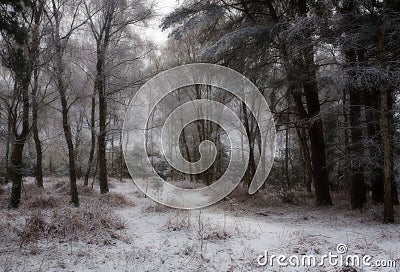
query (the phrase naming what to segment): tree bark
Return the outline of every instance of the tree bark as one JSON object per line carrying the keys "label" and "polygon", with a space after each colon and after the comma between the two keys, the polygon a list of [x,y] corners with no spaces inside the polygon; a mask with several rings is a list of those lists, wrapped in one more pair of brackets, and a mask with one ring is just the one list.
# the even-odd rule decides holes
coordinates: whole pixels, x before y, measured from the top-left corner
{"label": "tree bark", "polygon": [[368,140],[372,143],[368,147],[370,155],[372,160],[371,187],[372,193],[372,201],[379,203],[384,203],[384,173],[382,165],[384,164],[383,157],[383,151],[382,145],[380,128],[379,121],[379,113],[380,109],[379,100],[375,98],[380,96],[380,89],[374,89],[367,92],[366,103],[367,109],[366,116],[368,136]]}
{"label": "tree bark", "polygon": [[[366,201],[366,192],[362,162],[363,154],[362,141],[361,114],[361,91],[353,86],[349,86],[348,91],[350,98],[350,114],[351,136],[352,143],[350,147],[351,155],[351,168],[352,172],[350,193],[351,197],[351,205],[353,209],[363,208],[364,204]],[[350,77],[354,78],[356,76],[354,69],[356,68],[357,56],[355,50],[348,50],[346,53],[346,59],[349,65],[349,71]]]}
{"label": "tree bark", "polygon": [[[17,71],[15,90],[17,96],[22,96],[23,105],[22,122],[22,130],[20,134],[17,133],[17,120],[13,117],[13,125],[14,141],[12,150],[10,167],[8,168],[8,172],[7,177],[12,180],[12,188],[10,201],[9,208],[18,208],[20,203],[22,184],[22,162],[24,146],[28,138],[30,129],[29,124],[29,86],[31,78],[32,71],[28,64],[28,71]],[[23,58],[25,57],[19,56]]]}
{"label": "tree bark", "polygon": [[254,175],[256,171],[256,165],[254,157],[255,153],[254,152],[254,136],[251,129],[249,119],[250,118],[247,111],[247,107],[245,103],[243,101],[242,104],[242,110],[244,121],[244,125],[249,143],[249,160],[248,167],[245,174],[244,185],[249,188],[251,180]]}
{"label": "tree bark", "polygon": [[[389,99],[387,87],[383,78],[380,87],[381,114],[380,118],[382,142],[384,151],[384,221],[388,223],[394,222],[394,209],[393,205],[392,180],[393,174],[391,141],[389,125],[389,109],[388,105]],[[383,0],[383,21],[381,27],[381,31],[379,39],[379,56],[382,66],[385,67],[386,54],[385,49],[385,44],[387,24],[387,8],[388,2],[387,0]]]}
{"label": "tree bark", "polygon": [[66,88],[63,76],[64,76],[64,70],[63,55],[64,49],[61,43],[60,32],[60,21],[59,12],[56,5],[55,0],[52,0],[54,17],[55,21],[54,37],[55,49],[56,50],[55,55],[55,74],[57,87],[60,97],[62,109],[62,118],[63,130],[68,150],[69,171],[70,181],[70,190],[71,202],[75,207],[79,207],[79,200],[77,188],[76,177],[75,159],[73,142],[72,137],[71,128],[69,124],[68,111],[68,104],[66,94]]}
{"label": "tree bark", "polygon": [[32,90],[32,128],[33,136],[35,144],[36,152],[36,166],[35,171],[36,183],[39,188],[43,188],[43,177],[42,164],[43,156],[41,140],[40,141],[38,126],[38,108],[37,97],[38,89],[39,81],[38,83],[39,77],[39,72],[37,68],[34,72],[34,82]]}
{"label": "tree bark", "polygon": [[308,75],[306,80],[303,84],[304,95],[305,95],[308,113],[311,122],[309,130],[309,134],[311,145],[311,156],[313,167],[313,171],[315,179],[315,185],[316,201],[317,205],[333,205],[330,194],[329,183],[329,177],[327,167],[325,144],[323,123],[320,114],[320,106],[316,74],[316,68],[314,62],[313,46],[311,44],[304,49],[303,54],[305,68]]}
{"label": "tree bark", "polygon": [[93,161],[96,146],[96,142],[95,123],[95,116],[96,102],[96,98],[94,93],[91,100],[91,114],[90,119],[91,139],[91,146],[90,150],[88,163],[87,168],[84,179],[84,186],[88,186],[89,179],[92,167]]}
{"label": "tree bark", "polygon": [[10,160],[10,166],[8,170],[8,176],[12,181],[12,188],[10,201],[9,208],[18,208],[20,203],[21,194],[22,186],[22,159],[25,140],[21,139],[17,139],[17,143],[14,144]]}
{"label": "tree bark", "polygon": [[29,89],[35,62],[36,63],[39,56],[40,36],[40,22],[43,11],[44,3],[43,1],[38,1],[35,6],[32,6],[33,17],[34,23],[31,30],[32,40],[28,43],[28,36],[23,48],[19,48],[14,51],[13,54],[14,63],[12,63],[12,69],[15,74],[14,96],[21,98],[22,104],[22,130],[18,135],[18,127],[16,114],[12,119],[12,129],[14,141],[11,158],[11,163],[8,169],[7,177],[12,180],[12,187],[9,208],[19,208],[22,185],[22,162],[24,146],[28,138],[30,132],[29,115],[30,110]]}
{"label": "tree bark", "polygon": [[106,124],[107,120],[107,108],[106,93],[105,88],[104,75],[105,49],[101,49],[98,53],[97,68],[97,86],[99,105],[99,124],[98,147],[98,165],[99,175],[100,191],[102,195],[109,192],[107,176],[107,170],[106,147],[106,140],[107,128]]}
{"label": "tree bark", "polygon": [[307,192],[310,193],[312,192],[313,171],[312,168],[310,154],[308,145],[307,140],[306,132],[304,128],[299,128],[297,127],[296,129],[299,141],[300,149],[300,150],[302,154],[304,165],[303,169],[304,173],[304,181]]}

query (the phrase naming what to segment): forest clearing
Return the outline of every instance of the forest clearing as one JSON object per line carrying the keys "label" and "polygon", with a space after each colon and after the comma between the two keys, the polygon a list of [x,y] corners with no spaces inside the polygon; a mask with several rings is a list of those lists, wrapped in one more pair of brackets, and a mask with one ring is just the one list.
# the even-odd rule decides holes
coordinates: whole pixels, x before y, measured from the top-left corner
{"label": "forest clearing", "polygon": [[[66,208],[68,201],[67,178],[45,178],[46,192],[28,196],[37,191],[31,178],[24,184],[27,192],[21,212],[4,209],[0,210],[2,243],[0,249],[0,265],[4,271],[273,271],[330,271],[340,271],[332,266],[309,268],[300,267],[268,268],[258,265],[257,258],[267,250],[271,253],[293,255],[313,254],[317,256],[335,251],[338,243],[346,243],[350,254],[370,254],[374,260],[399,260],[400,226],[380,225],[379,220],[379,207],[368,206],[362,213],[347,210],[342,194],[334,194],[333,198],[338,203],[334,209],[317,208],[313,205],[311,196],[300,193],[294,198],[295,203],[290,203],[279,193],[265,189],[254,198],[247,197],[245,189],[239,188],[224,200],[214,206],[201,210],[184,211],[168,208],[149,199],[129,180],[110,180],[111,193],[106,198],[97,191],[78,186],[82,201],[80,209]],[[359,271],[383,271],[382,268],[365,268]],[[385,271],[399,271],[394,268],[385,268]],[[6,199],[4,193],[1,197],[2,205]]]}
{"label": "forest clearing", "polygon": [[400,0],[32,0],[0,0],[0,271],[318,271],[352,272],[371,271],[400,271],[400,100]]}

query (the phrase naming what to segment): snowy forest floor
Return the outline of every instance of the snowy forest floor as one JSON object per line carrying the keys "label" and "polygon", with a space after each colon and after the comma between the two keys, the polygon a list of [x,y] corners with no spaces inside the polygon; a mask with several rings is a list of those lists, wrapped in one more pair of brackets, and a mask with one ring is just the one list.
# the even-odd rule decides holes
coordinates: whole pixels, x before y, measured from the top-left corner
{"label": "snowy forest floor", "polygon": [[[201,210],[185,211],[166,208],[145,197],[130,180],[110,180],[110,194],[102,196],[96,191],[79,185],[81,207],[76,209],[69,206],[69,192],[67,179],[47,178],[44,191],[37,189],[32,178],[24,180],[24,191],[20,210],[7,210],[7,203],[10,187],[5,187],[0,197],[0,271],[400,271],[400,224],[381,224],[382,206],[369,204],[362,212],[349,210],[347,195],[343,194],[333,194],[335,206],[330,208],[314,207],[313,198],[298,191],[295,197],[283,195],[267,188],[253,196],[248,196],[242,188],[237,188],[229,197],[215,205]],[[347,244],[348,254],[371,255],[374,260],[397,260],[397,268],[359,268],[351,270],[331,266],[319,267],[260,267],[256,259],[266,251],[270,254],[285,256],[311,254],[318,256],[331,252],[335,255],[337,244]],[[399,221],[399,207],[396,207],[396,216]]]}

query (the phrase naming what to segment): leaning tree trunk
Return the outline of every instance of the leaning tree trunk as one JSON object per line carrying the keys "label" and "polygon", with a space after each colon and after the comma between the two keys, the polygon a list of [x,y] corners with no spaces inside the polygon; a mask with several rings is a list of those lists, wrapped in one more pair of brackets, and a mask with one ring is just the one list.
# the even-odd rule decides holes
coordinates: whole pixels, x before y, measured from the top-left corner
{"label": "leaning tree trunk", "polygon": [[62,110],[62,121],[64,134],[67,145],[68,151],[69,170],[70,182],[70,188],[71,202],[75,207],[79,207],[79,200],[78,195],[76,178],[75,159],[73,142],[72,137],[71,128],[69,124],[68,112],[68,108],[69,110],[66,94],[66,89],[63,76],[64,76],[63,51],[63,46],[61,45],[60,32],[60,21],[59,12],[56,5],[55,0],[52,0],[55,23],[54,35],[55,51],[56,49],[55,59],[55,70],[57,88],[59,93],[61,102]]}
{"label": "leaning tree trunk", "polygon": [[[58,87],[60,95],[61,102],[62,108],[62,121],[64,134],[67,145],[68,151],[69,166],[70,186],[71,203],[76,207],[80,206],[79,205],[78,191],[77,190],[76,175],[75,160],[74,149],[71,130],[69,123],[68,114],[68,106],[66,96],[66,92],[63,80],[61,75],[58,75]],[[62,69],[60,67],[61,63],[59,63],[57,68]],[[58,61],[61,62],[60,58]],[[62,75],[61,71],[59,71]],[[60,57],[62,56],[57,56]]]}

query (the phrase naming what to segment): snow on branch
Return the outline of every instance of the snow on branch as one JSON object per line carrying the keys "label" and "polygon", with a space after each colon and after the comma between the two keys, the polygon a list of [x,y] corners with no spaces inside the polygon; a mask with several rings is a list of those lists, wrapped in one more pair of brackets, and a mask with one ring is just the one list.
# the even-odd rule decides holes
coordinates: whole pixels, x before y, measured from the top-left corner
{"label": "snow on branch", "polygon": [[212,45],[204,49],[201,55],[202,59],[207,60],[214,60],[219,58],[225,54],[233,49],[243,45],[252,40],[257,41],[262,40],[266,40],[270,33],[271,28],[267,27],[251,26],[246,26],[233,31],[225,35]]}
{"label": "snow on branch", "polygon": [[161,26],[163,30],[167,29],[174,26],[181,24],[185,24],[185,20],[193,16],[198,18],[210,16],[217,16],[221,15],[223,11],[223,7],[219,6],[219,5],[207,3],[207,4],[197,3],[188,7],[181,7],[177,9],[165,17],[162,22]]}

